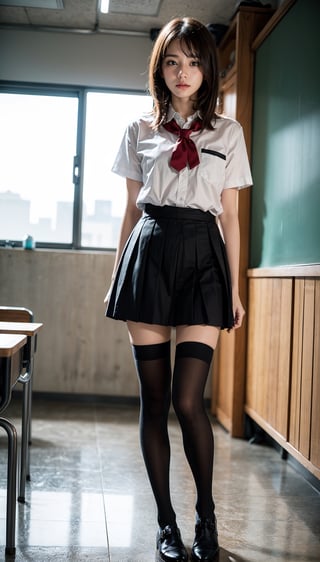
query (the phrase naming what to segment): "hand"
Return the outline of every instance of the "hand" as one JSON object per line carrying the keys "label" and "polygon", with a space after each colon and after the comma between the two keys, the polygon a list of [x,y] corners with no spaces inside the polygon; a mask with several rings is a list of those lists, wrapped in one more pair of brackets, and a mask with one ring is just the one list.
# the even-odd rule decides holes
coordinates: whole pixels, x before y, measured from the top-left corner
{"label": "hand", "polygon": [[237,329],[241,327],[242,323],[245,313],[245,311],[240,300],[240,299],[239,295],[235,295],[233,299],[233,304],[234,324],[234,329]]}

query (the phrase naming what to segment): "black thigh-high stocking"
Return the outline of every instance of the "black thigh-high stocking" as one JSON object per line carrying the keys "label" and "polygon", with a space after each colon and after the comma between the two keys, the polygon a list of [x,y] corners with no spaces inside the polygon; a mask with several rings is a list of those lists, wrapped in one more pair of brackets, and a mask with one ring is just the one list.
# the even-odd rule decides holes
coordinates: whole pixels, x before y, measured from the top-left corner
{"label": "black thigh-high stocking", "polygon": [[173,378],[172,397],[173,405],[177,415],[182,431],[184,448],[186,456],[194,477],[197,493],[196,511],[200,517],[213,518],[214,505],[212,493],[214,442],[212,428],[204,406],[204,391],[213,354],[213,349],[205,344],[194,342],[183,342],[177,345]]}
{"label": "black thigh-high stocking", "polygon": [[170,447],[168,432],[168,416],[171,400],[171,373],[170,350],[170,341],[161,344],[147,345],[133,345],[133,352],[140,384],[140,435],[141,447],[147,471],[157,506],[158,512],[158,520],[160,527],[174,524],[176,517],[171,503],[169,483]]}

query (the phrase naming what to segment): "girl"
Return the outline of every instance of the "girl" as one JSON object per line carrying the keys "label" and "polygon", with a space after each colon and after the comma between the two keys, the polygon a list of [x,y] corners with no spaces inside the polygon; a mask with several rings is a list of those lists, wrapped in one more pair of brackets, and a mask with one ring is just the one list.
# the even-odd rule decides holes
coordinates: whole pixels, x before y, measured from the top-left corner
{"label": "girl", "polygon": [[[149,66],[149,87],[154,103],[152,114],[144,116],[128,126],[112,170],[125,177],[127,185],[127,201],[111,285],[106,297],[108,317],[126,321],[140,385],[141,410],[140,415],[141,448],[158,510],[157,560],[185,562],[189,557],[182,541],[170,495],[169,476],[170,447],[167,424],[171,400],[181,427],[185,453],[193,475],[197,492],[195,537],[191,553],[193,561],[212,561],[219,549],[212,491],[213,453],[214,446],[212,428],[204,406],[203,396],[213,354],[221,329],[238,329],[245,313],[238,292],[239,254],[239,227],[237,211],[237,190],[252,183],[242,129],[239,122],[215,114],[218,90],[218,74],[215,41],[205,25],[192,18],[175,18],[162,29],[154,45]],[[176,345],[173,375],[170,360],[170,343],[172,326],[176,331]],[[219,217],[222,237],[215,217]]]}

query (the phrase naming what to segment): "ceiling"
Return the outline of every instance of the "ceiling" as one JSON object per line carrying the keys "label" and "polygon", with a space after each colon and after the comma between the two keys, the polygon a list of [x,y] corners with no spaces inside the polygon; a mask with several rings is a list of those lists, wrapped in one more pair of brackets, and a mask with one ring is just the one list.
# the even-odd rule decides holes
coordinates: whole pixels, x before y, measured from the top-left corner
{"label": "ceiling", "polygon": [[[0,2],[0,24],[2,28],[21,26],[37,29],[46,28],[47,30],[74,31],[86,33],[119,33],[150,34],[150,30],[159,28],[175,16],[193,16],[206,24],[211,23],[228,25],[240,2],[232,0],[110,0],[113,7],[114,13],[102,14],[99,8],[101,0],[9,0]],[[159,5],[155,15],[144,15],[152,13],[153,4]],[[44,7],[29,7],[32,5],[41,5]],[[262,5],[267,3],[262,0]]]}

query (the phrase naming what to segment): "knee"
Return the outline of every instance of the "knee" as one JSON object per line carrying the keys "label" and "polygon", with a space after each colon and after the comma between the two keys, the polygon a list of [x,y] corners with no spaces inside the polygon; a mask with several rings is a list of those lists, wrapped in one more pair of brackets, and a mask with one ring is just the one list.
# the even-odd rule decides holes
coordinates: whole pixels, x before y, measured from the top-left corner
{"label": "knee", "polygon": [[197,405],[192,396],[180,396],[174,393],[173,392],[172,400],[172,404],[175,412],[177,416],[180,421],[191,422],[194,420],[199,410],[199,405]]}
{"label": "knee", "polygon": [[171,394],[169,388],[166,393],[165,391],[160,397],[153,394],[153,393],[141,391],[140,396],[140,406],[141,414],[146,418],[155,420],[164,418],[162,416],[167,416],[169,412],[171,400]]}

